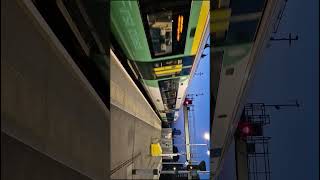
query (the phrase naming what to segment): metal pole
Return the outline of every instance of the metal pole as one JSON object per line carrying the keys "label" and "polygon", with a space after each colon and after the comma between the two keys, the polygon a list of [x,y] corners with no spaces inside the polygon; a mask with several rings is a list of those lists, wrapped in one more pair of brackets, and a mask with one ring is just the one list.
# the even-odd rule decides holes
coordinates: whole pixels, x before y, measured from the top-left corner
{"label": "metal pole", "polygon": [[172,156],[185,155],[185,153],[171,153],[167,154],[160,154],[160,156]]}
{"label": "metal pole", "polygon": [[187,161],[183,163],[177,162],[162,162],[162,164],[170,164],[168,165],[173,164],[177,164],[186,165],[184,164],[193,165],[198,165],[196,164],[192,164],[195,163],[199,163],[199,161],[191,161],[187,162]]}
{"label": "metal pole", "polygon": [[295,38],[292,38],[291,33],[289,33],[289,38],[277,38],[271,37],[270,40],[273,41],[289,41],[289,45],[290,47],[293,40],[295,40],[293,41],[298,40],[298,38],[297,34]]}
{"label": "metal pole", "polygon": [[161,174],[186,174],[191,172],[187,170],[182,170],[176,171],[172,170],[169,170],[165,171],[161,171]]}
{"label": "metal pole", "polygon": [[192,146],[208,146],[208,144],[173,144],[177,146],[178,145]]}
{"label": "metal pole", "polygon": [[[180,170],[176,171],[172,170],[167,170],[169,171],[161,171],[161,174],[186,174],[191,172],[193,171],[184,170]],[[210,171],[195,171],[198,173],[207,174],[205,173],[210,173]]]}
{"label": "metal pole", "polygon": [[186,163],[174,162],[162,162],[162,164],[170,164],[168,165],[172,164],[183,165]]}
{"label": "metal pole", "polygon": [[199,163],[201,161],[197,161],[193,160],[188,162],[191,164],[194,163]]}
{"label": "metal pole", "polygon": [[210,173],[210,171],[197,171],[197,173],[204,173],[202,174]]}

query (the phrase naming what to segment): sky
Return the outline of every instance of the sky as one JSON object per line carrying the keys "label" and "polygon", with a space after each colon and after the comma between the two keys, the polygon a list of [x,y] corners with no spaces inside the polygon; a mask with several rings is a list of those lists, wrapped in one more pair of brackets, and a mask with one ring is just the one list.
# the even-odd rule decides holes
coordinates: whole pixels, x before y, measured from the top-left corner
{"label": "sky", "polygon": [[[194,99],[193,103],[194,107],[194,111],[189,113],[190,114],[189,119],[190,138],[191,144],[204,144],[208,143],[203,137],[205,132],[209,132],[210,128],[210,66],[210,48],[206,48],[203,53],[207,55],[200,60],[196,73],[202,73],[202,75],[195,75],[191,81],[191,83],[188,88],[187,94],[194,94]],[[195,161],[200,161],[204,160],[207,166],[207,170],[209,170],[209,157],[207,153],[208,148],[205,146],[199,146],[191,150],[198,157],[191,159]],[[174,126],[175,128],[180,129],[182,133],[183,133],[184,129],[184,123],[183,114],[182,110],[180,110],[178,119]],[[175,140],[175,144],[181,144],[185,143],[183,139],[179,138]],[[180,152],[185,152],[185,148],[182,146],[177,146]],[[209,175],[201,175],[200,178],[203,179],[209,179]],[[180,156],[179,161],[184,162],[186,161],[185,157]],[[202,94],[204,95],[195,96],[195,94]],[[180,138],[184,136],[184,134],[181,134]],[[209,37],[207,42],[209,44]]]}
{"label": "sky", "polygon": [[[286,179],[295,180],[300,180],[302,179],[315,180],[319,179],[319,98],[319,14],[319,1],[309,0],[302,1],[298,0],[289,0],[277,33],[272,37],[287,37],[290,32],[294,35],[299,35],[299,40],[295,42],[289,47],[288,42],[271,42],[270,47],[265,50],[265,54],[257,66],[254,78],[252,83],[249,87],[248,103],[257,102],[261,102],[269,104],[282,103],[289,103],[297,99],[301,103],[301,108],[297,109],[291,109],[278,111],[274,110],[270,110],[271,118],[271,124],[266,129],[266,135],[272,137],[270,146],[271,154],[271,180],[278,180]],[[223,180],[234,180],[234,146],[232,145],[227,156],[224,164],[223,175]]]}

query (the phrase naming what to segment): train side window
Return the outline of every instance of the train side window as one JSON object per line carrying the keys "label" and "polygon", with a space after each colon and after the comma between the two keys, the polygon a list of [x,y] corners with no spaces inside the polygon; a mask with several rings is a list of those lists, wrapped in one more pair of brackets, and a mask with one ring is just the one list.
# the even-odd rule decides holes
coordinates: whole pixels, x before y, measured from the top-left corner
{"label": "train side window", "polygon": [[153,53],[157,56],[161,55],[170,54],[172,53],[172,30],[173,30],[172,26],[173,22],[173,18],[172,11],[167,11],[169,12],[163,12],[147,15],[148,23],[149,27],[149,31],[151,39],[153,49]]}
{"label": "train side window", "polygon": [[179,78],[175,78],[177,79],[161,80],[157,83],[159,83],[160,92],[164,105],[168,108],[167,110],[173,109],[175,108],[177,93],[179,86]]}

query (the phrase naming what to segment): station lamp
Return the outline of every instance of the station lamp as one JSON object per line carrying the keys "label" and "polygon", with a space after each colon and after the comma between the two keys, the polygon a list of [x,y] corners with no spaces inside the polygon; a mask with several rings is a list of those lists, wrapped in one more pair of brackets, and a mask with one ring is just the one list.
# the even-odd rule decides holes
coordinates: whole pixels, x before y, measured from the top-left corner
{"label": "station lamp", "polygon": [[210,135],[207,131],[204,135],[204,139],[209,141],[210,139]]}

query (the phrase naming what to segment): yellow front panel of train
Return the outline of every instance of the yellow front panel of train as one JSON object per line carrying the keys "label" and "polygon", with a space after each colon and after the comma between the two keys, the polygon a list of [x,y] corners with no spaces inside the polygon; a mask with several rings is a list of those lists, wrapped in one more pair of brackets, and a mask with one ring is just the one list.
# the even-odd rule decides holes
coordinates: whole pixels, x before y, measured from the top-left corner
{"label": "yellow front panel of train", "polygon": [[210,8],[210,1],[203,1],[202,4],[199,19],[198,17],[198,22],[197,26],[193,43],[191,51],[191,54],[194,55],[196,54],[201,42],[202,35],[205,29],[206,23]]}

